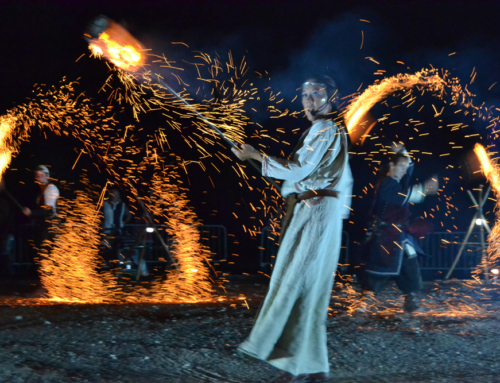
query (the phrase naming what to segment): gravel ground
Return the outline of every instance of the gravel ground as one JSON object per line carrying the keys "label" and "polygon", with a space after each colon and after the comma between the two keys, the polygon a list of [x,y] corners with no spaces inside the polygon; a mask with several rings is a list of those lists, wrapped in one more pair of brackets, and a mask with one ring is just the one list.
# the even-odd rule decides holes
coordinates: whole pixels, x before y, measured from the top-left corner
{"label": "gravel ground", "polygon": [[[229,301],[213,303],[174,305],[133,304],[121,305],[47,305],[25,306],[33,300],[20,299],[14,306],[12,296],[3,296],[0,308],[0,382],[265,382],[277,374],[277,370],[264,363],[242,360],[236,354],[236,348],[249,332],[259,305],[266,291],[265,281],[250,278],[233,280],[228,286]],[[427,300],[444,307],[440,312],[412,314],[356,312],[349,316],[342,302],[342,293],[335,293],[331,304],[337,312],[328,317],[328,342],[332,382],[479,382],[500,382],[500,356],[498,315],[500,311],[495,290],[485,299],[484,292],[476,294],[461,291],[462,285],[427,285]],[[464,297],[486,307],[480,314],[457,315],[457,311],[449,308]],[[396,290],[389,288],[387,292],[377,297],[379,304],[398,305],[401,300]],[[244,293],[250,307],[235,298]]]}

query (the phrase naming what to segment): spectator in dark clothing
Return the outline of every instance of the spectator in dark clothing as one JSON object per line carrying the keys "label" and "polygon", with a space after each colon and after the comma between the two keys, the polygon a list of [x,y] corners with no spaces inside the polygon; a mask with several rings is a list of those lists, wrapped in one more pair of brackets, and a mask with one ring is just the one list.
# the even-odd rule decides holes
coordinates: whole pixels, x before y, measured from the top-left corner
{"label": "spectator in dark clothing", "polygon": [[130,220],[131,216],[127,204],[122,200],[121,191],[117,188],[112,188],[109,192],[108,197],[103,204],[103,212],[104,216],[103,223],[103,231],[105,236],[103,242],[104,251],[103,255],[106,262],[118,259],[123,231],[124,225]]}
{"label": "spectator in dark clothing", "polygon": [[[59,195],[59,191],[57,187],[50,182],[50,173],[48,168],[44,165],[39,165],[34,172],[35,181],[39,186],[39,192],[35,202],[35,206],[32,210],[28,207],[23,208],[23,214],[32,219],[34,226],[34,244],[37,250],[38,258],[48,251],[47,245],[47,241],[53,239],[53,234],[51,230],[54,221],[57,216],[56,206]],[[43,287],[39,287],[30,297],[41,297],[47,292]]]}
{"label": "spectator in dark clothing", "polygon": [[376,188],[374,205],[372,209],[373,219],[372,234],[364,245],[366,264],[361,274],[361,282],[364,288],[379,293],[392,277],[405,295],[404,310],[410,312],[418,309],[417,294],[422,288],[422,280],[418,263],[417,254],[422,252],[413,239],[410,221],[410,212],[409,207],[411,203],[419,203],[423,201],[426,195],[436,194],[438,190],[437,178],[430,178],[422,184],[410,185],[410,180],[413,170],[413,163],[405,148],[400,144],[391,149],[396,153],[390,160],[388,173],[381,181]]}

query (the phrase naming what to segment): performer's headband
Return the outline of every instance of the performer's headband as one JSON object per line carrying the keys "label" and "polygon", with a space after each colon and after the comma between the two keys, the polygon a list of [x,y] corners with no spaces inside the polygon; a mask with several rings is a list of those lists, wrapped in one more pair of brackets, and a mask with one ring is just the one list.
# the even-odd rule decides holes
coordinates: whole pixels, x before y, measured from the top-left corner
{"label": "performer's headband", "polygon": [[304,88],[305,87],[320,86],[326,89],[327,86],[326,85],[322,83],[316,82],[306,81],[308,82],[303,83],[302,87]]}

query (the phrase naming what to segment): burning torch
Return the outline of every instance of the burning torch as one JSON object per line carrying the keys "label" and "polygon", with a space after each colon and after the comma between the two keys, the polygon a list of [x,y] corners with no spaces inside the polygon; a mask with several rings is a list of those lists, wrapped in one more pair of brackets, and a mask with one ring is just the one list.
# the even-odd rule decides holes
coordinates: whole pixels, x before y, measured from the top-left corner
{"label": "burning torch", "polygon": [[[95,56],[102,56],[122,70],[131,73],[136,73],[142,68],[145,63],[144,55],[140,52],[145,50],[136,38],[130,34],[124,27],[102,15],[95,19],[89,27],[88,32],[84,35],[90,45],[90,48]],[[238,146],[212,123],[173,89],[157,76],[156,81],[186,106],[189,110],[193,112],[208,126],[221,136],[227,144],[234,148]],[[247,160],[256,170],[261,171],[261,167],[253,160]],[[280,189],[276,182],[266,177],[266,180],[270,183],[278,190]]]}
{"label": "burning torch", "polygon": [[480,144],[476,143],[475,148],[474,146],[474,151],[480,162],[481,166],[481,168],[486,178],[488,176],[492,169],[492,166],[488,155],[484,147]]}

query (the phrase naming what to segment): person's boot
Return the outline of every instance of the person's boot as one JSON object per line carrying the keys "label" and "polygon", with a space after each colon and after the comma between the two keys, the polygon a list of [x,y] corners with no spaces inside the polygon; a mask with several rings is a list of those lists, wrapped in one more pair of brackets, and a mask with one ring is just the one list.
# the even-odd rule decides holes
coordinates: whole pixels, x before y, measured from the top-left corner
{"label": "person's boot", "polygon": [[284,372],[282,372],[272,379],[267,382],[268,383],[290,383],[294,376],[288,373]]}
{"label": "person's boot", "polygon": [[404,307],[404,311],[410,313],[415,311],[419,309],[419,303],[417,295],[417,293],[413,292],[412,293],[408,293],[405,297]]}
{"label": "person's boot", "polygon": [[314,374],[309,374],[308,379],[309,377],[308,383],[327,383],[330,381],[328,373],[318,373]]}
{"label": "person's boot", "polygon": [[295,376],[288,382],[291,383],[309,383],[310,381],[309,377],[311,376],[308,374],[302,374],[300,375]]}

